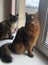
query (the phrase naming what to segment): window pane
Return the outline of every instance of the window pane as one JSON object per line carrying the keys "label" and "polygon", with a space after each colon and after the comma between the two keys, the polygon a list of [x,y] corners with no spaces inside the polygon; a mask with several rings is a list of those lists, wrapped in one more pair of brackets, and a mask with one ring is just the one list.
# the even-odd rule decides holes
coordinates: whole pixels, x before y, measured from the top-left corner
{"label": "window pane", "polygon": [[44,40],[44,44],[48,46],[48,13],[47,15],[46,24],[45,33]]}
{"label": "window pane", "polygon": [[38,11],[39,4],[39,0],[26,0],[26,12],[30,13],[34,13]]}

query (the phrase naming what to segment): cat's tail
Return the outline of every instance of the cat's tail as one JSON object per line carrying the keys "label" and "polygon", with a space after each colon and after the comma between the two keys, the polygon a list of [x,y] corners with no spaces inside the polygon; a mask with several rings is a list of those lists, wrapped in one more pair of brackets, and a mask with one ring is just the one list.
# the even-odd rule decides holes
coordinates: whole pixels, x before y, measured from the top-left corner
{"label": "cat's tail", "polygon": [[3,45],[0,49],[0,56],[1,60],[5,63],[8,63],[12,62],[12,57],[11,57],[9,49],[8,49],[6,45],[6,47],[4,46]]}

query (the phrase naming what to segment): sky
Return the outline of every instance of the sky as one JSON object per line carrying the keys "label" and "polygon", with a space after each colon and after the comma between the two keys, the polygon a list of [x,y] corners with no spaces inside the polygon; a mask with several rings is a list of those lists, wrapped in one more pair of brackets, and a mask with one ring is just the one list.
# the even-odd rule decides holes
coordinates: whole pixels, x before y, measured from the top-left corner
{"label": "sky", "polygon": [[39,0],[26,0],[26,5],[35,6],[33,7],[38,7],[39,5]]}

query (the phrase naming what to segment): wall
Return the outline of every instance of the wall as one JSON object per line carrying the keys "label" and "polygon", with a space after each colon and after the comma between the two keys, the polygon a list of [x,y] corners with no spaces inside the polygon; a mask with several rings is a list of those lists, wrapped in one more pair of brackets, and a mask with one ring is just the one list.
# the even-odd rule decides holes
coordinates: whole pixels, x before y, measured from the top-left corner
{"label": "wall", "polygon": [[19,3],[19,13],[18,24],[18,28],[20,28],[24,26],[25,26],[25,0],[20,0]]}
{"label": "wall", "polygon": [[1,22],[9,17],[10,10],[10,6],[11,2],[10,1],[12,0],[0,0],[0,22]]}
{"label": "wall", "polygon": [[[11,0],[0,0],[0,22],[4,21],[4,20],[8,19],[10,12],[11,8],[10,10],[11,6]],[[16,7],[16,13],[19,13],[19,4],[20,0],[17,0],[17,6],[16,4],[17,9]],[[18,23],[20,24],[20,26],[24,25],[23,22]],[[25,10],[20,11],[22,12],[22,16],[23,15],[23,11]],[[25,6],[22,6],[23,10],[24,8],[23,7]],[[24,3],[24,0],[23,1]]]}

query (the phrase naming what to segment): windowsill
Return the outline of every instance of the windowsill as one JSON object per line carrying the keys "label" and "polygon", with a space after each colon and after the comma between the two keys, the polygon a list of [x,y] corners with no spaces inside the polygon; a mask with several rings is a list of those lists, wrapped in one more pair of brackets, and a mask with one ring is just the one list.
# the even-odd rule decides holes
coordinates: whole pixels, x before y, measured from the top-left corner
{"label": "windowsill", "polygon": [[47,58],[48,56],[48,48],[45,44],[41,43],[40,43],[36,45],[36,48],[40,50]]}
{"label": "windowsill", "polygon": [[[34,64],[39,65],[47,65],[48,63],[48,62],[47,58],[43,55],[35,48],[33,50],[34,57],[32,58],[31,58],[24,54],[19,55],[17,54],[12,54],[13,60],[13,62],[8,64],[9,65],[36,65]],[[0,65],[7,65],[7,63],[2,63],[4,62],[0,61]]]}

